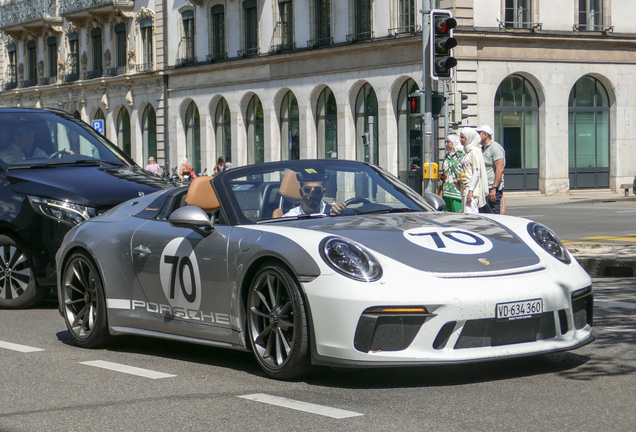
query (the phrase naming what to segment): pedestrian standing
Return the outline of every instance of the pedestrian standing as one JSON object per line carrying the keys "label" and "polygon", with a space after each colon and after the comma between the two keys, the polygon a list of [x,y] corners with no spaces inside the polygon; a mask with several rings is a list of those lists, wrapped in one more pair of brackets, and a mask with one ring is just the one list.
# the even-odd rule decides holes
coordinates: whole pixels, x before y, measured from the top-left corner
{"label": "pedestrian standing", "polygon": [[159,174],[161,170],[159,165],[158,165],[155,160],[153,156],[149,157],[148,164],[145,168],[146,170],[155,174]]}
{"label": "pedestrian standing", "polygon": [[462,172],[463,176],[458,183],[462,188],[463,210],[464,213],[473,214],[479,213],[479,209],[487,205],[486,197],[488,184],[485,173],[486,170],[481,149],[481,139],[478,133],[474,129],[466,127],[461,130],[460,139],[465,151],[465,155],[462,161]]}
{"label": "pedestrian standing", "polygon": [[486,169],[488,184],[488,208],[481,212],[501,214],[502,210],[502,201],[504,185],[505,151],[502,146],[493,139],[494,134],[492,128],[486,124],[476,129],[480,136],[483,149],[483,156]]}
{"label": "pedestrian standing", "polygon": [[217,163],[214,168],[214,173],[215,175],[225,171],[226,167],[225,166],[225,162],[223,157],[222,156],[218,158]]}
{"label": "pedestrian standing", "polygon": [[460,141],[459,135],[452,133],[446,137],[445,143],[447,151],[442,166],[442,172],[439,178],[443,180],[442,192],[442,196],[446,204],[444,211],[455,212],[462,212],[462,197],[461,192],[457,187],[455,182],[461,178],[461,163],[464,156],[464,149]]}

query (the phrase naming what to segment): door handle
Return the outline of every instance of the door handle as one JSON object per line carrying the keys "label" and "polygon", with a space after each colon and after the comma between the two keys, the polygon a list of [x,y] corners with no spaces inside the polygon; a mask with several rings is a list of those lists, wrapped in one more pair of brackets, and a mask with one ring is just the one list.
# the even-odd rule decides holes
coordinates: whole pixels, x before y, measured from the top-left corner
{"label": "door handle", "polygon": [[142,255],[149,255],[151,254],[151,250],[147,247],[142,245],[137,245],[139,246],[134,247],[133,252]]}

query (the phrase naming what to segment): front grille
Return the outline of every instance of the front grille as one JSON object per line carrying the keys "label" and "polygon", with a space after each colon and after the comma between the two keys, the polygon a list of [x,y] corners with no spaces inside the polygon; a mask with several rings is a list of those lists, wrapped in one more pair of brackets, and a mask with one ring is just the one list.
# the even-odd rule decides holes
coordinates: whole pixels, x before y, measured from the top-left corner
{"label": "front grille", "polygon": [[556,330],[553,312],[547,312],[530,318],[504,321],[506,320],[489,319],[471,320],[467,321],[455,346],[455,349],[472,348],[491,346],[498,346],[537,341],[556,337]]}
{"label": "front grille", "polygon": [[577,330],[584,328],[588,323],[591,327],[593,324],[593,295],[592,288],[589,287],[584,289],[577,291],[572,294],[572,306],[574,321],[574,325]]}
{"label": "front grille", "polygon": [[407,315],[387,315],[363,314],[358,323],[354,340],[354,346],[357,350],[362,352],[377,351],[400,351],[408,348],[424,323],[431,315],[429,314]]}

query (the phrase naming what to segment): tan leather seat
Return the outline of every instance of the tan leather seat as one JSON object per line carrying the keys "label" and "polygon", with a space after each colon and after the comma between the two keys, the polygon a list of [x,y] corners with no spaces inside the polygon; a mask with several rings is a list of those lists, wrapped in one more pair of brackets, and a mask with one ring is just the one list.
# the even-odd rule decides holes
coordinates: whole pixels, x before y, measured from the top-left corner
{"label": "tan leather seat", "polygon": [[283,177],[279,190],[281,197],[279,205],[279,208],[275,209],[272,215],[272,218],[278,218],[283,216],[283,206],[284,198],[294,203],[298,203],[303,200],[300,191],[300,183],[297,178],[297,173],[291,170],[288,170]]}
{"label": "tan leather seat", "polygon": [[185,199],[186,204],[199,207],[207,212],[211,212],[220,208],[220,204],[211,184],[212,176],[201,176],[192,180]]}

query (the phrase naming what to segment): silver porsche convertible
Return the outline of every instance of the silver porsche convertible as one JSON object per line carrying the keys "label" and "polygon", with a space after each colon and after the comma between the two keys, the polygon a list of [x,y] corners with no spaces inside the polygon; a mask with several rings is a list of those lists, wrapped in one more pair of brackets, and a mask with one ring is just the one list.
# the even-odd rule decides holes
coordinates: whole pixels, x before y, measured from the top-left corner
{"label": "silver porsche convertible", "polygon": [[213,177],[199,177],[189,186],[159,192],[128,201],[71,229],[57,253],[59,309],[73,338],[80,347],[96,347],[112,341],[114,335],[134,334],[251,351],[266,374],[279,380],[303,376],[313,364],[358,367],[404,366],[481,361],[575,349],[592,341],[593,294],[591,280],[550,229],[530,220],[502,215],[468,215],[443,212],[439,197],[427,195],[423,198],[381,168],[360,162],[331,160],[302,160],[253,165],[230,170]]}

